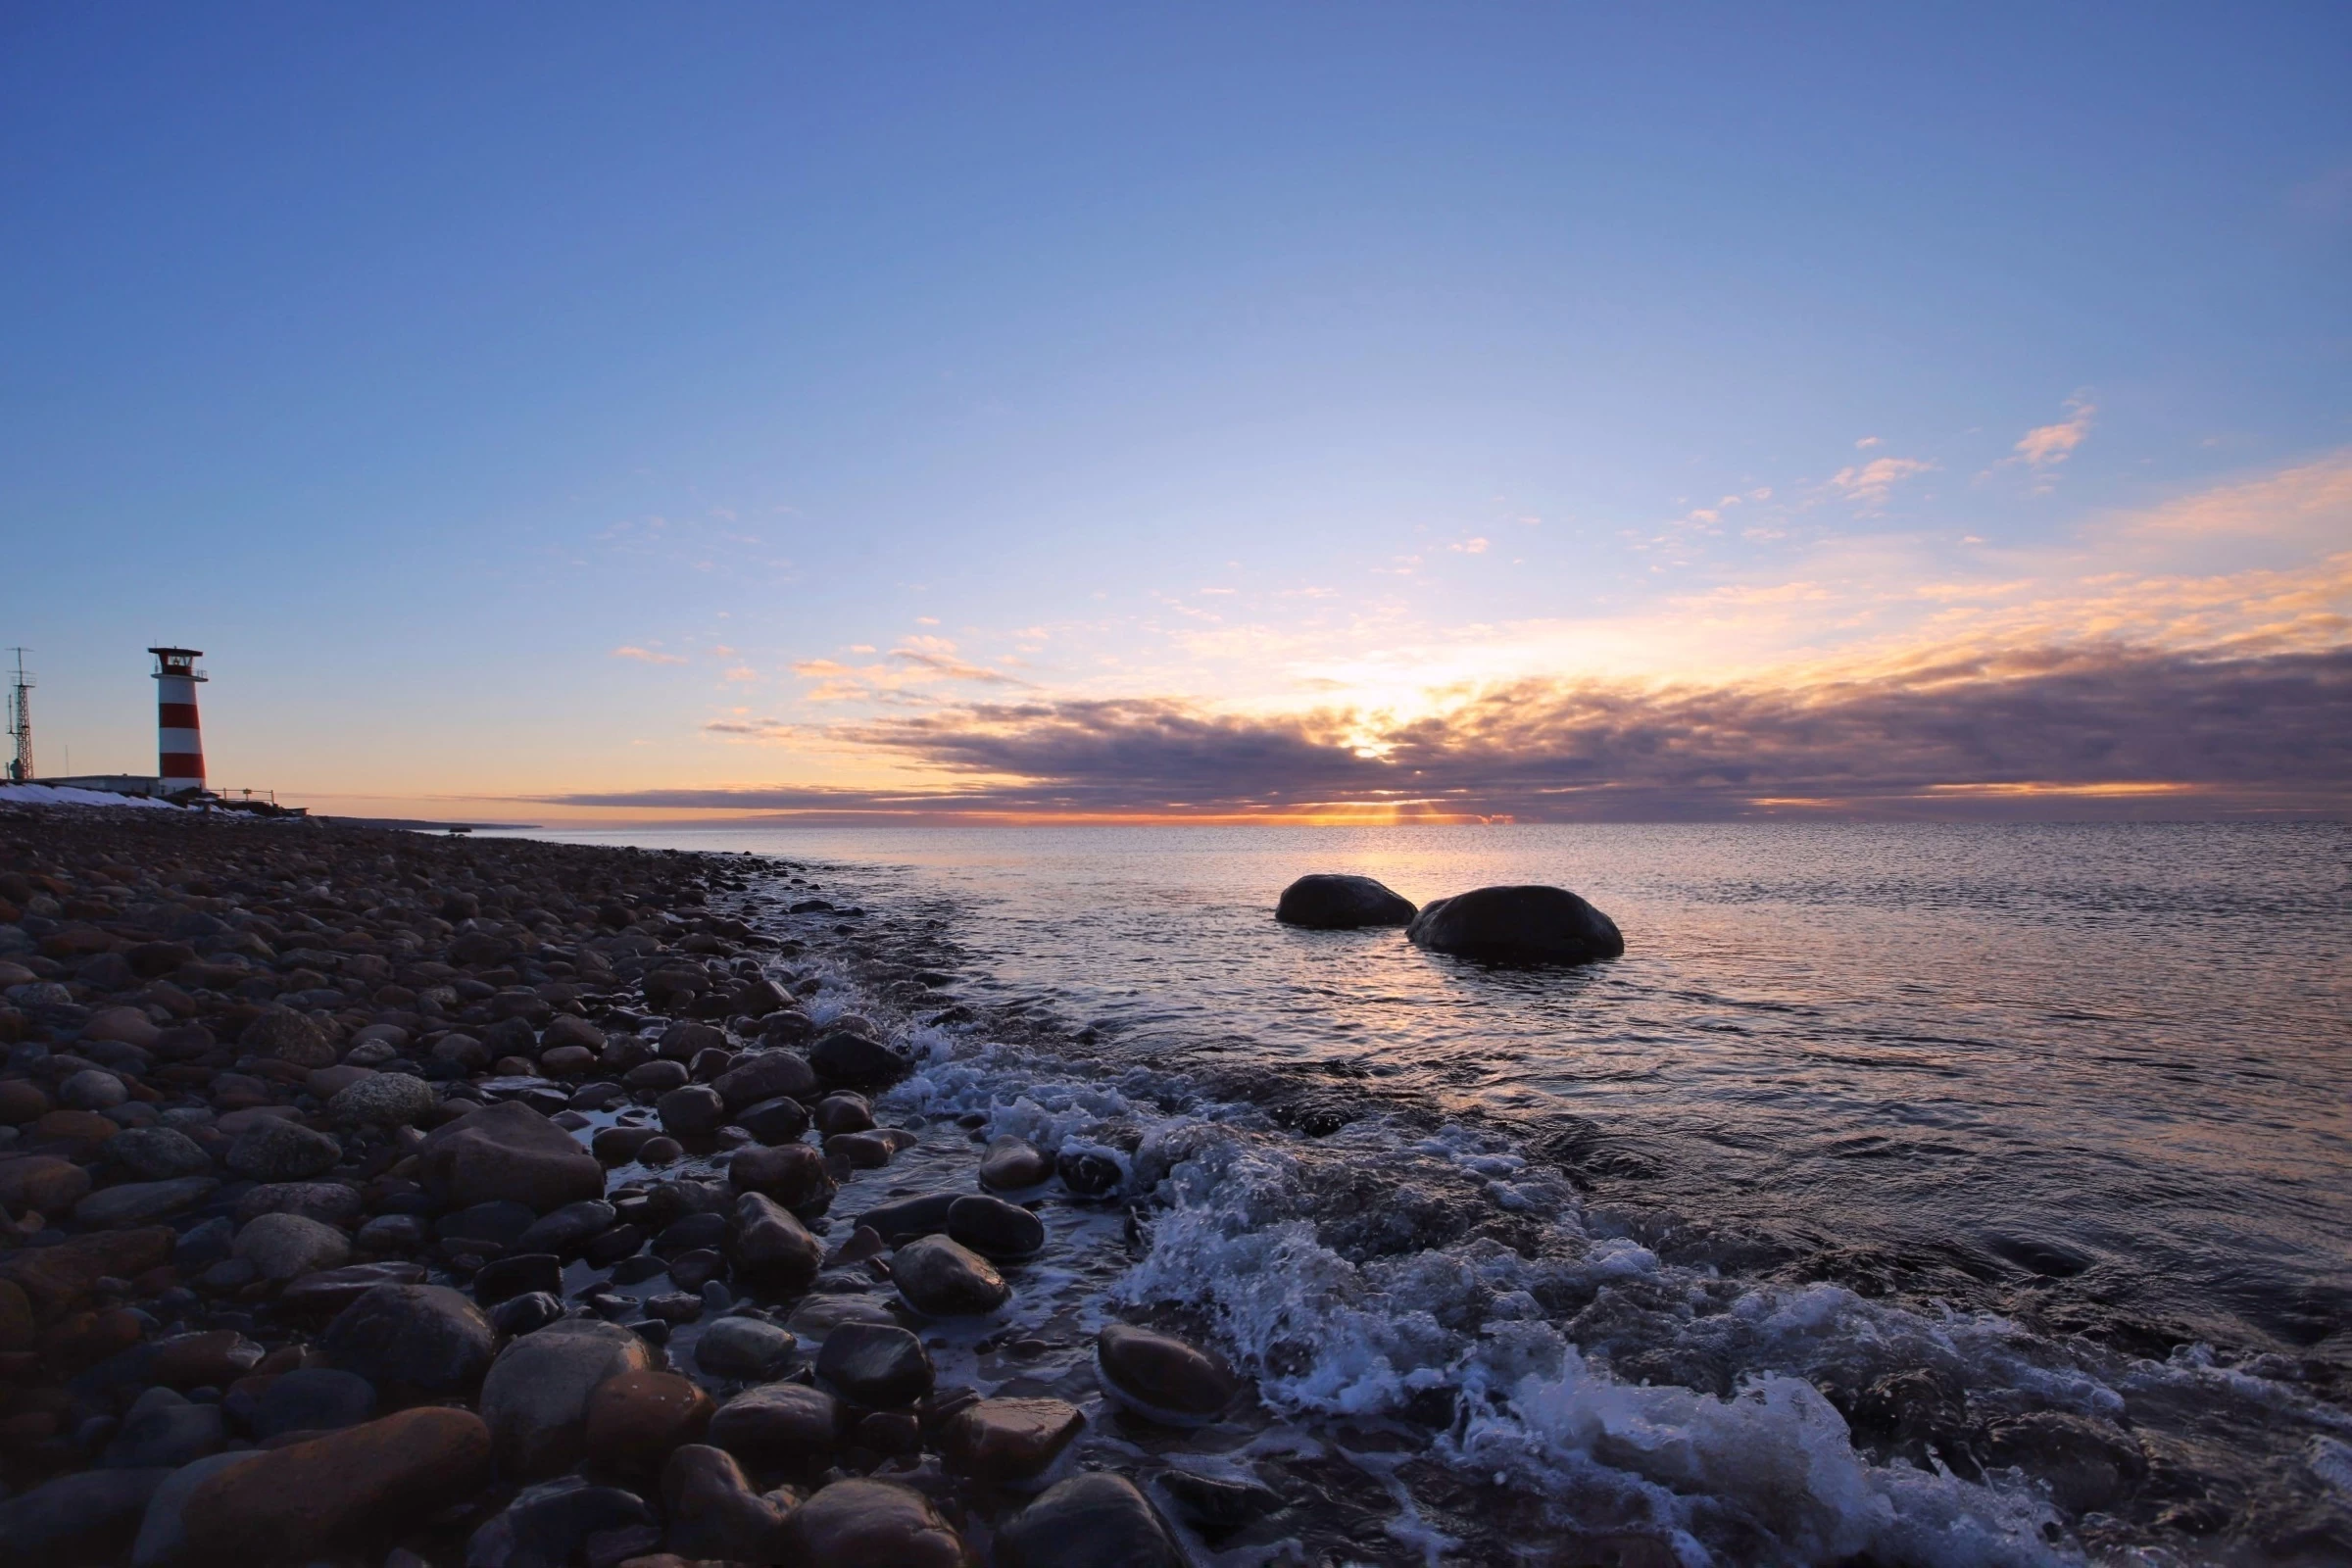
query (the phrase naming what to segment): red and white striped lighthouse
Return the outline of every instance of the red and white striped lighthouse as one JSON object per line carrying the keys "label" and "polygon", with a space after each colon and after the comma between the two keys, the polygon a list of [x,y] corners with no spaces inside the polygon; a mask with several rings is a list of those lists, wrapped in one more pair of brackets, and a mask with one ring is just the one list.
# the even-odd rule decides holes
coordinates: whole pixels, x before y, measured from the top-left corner
{"label": "red and white striped lighthouse", "polygon": [[159,683],[159,772],[161,793],[170,796],[206,787],[195,685],[209,678],[195,663],[202,651],[162,647],[147,650],[158,659],[154,677]]}

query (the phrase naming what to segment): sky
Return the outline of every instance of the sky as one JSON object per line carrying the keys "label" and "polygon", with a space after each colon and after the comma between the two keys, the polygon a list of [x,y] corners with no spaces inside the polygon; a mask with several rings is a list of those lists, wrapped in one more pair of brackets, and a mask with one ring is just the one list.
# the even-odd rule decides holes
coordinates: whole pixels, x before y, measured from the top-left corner
{"label": "sky", "polygon": [[152,643],[200,647],[211,780],[350,813],[556,822],[758,813],[803,821],[1674,819],[1801,815],[2343,815],[2352,799],[2352,13],[2341,7],[1364,5],[349,8],[0,7],[0,646],[28,648],[41,773],[154,769]]}

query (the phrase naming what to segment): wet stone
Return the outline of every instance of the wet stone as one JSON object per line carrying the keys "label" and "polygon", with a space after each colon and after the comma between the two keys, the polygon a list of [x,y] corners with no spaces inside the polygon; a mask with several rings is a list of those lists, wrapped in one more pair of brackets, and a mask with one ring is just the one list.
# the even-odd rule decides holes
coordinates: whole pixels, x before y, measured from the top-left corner
{"label": "wet stone", "polygon": [[306,1560],[340,1544],[370,1541],[385,1532],[400,1532],[479,1489],[491,1461],[489,1433],[471,1412],[424,1406],[268,1452],[207,1479],[188,1499],[182,1515],[191,1553],[200,1558],[252,1561]]}
{"label": "wet stone", "polygon": [[967,1559],[963,1543],[929,1498],[912,1488],[882,1481],[852,1479],[832,1482],[795,1511],[787,1522],[788,1560],[826,1564],[890,1564],[894,1568],[964,1568]]}
{"label": "wet stone", "polygon": [[736,1112],[732,1120],[762,1143],[772,1145],[788,1144],[801,1138],[810,1126],[809,1114],[800,1102],[788,1097],[778,1097],[756,1102]]}
{"label": "wet stone", "polygon": [[668,1525],[662,1544],[670,1551],[689,1559],[769,1564],[786,1560],[784,1525],[798,1499],[788,1489],[762,1494],[753,1488],[736,1459],[725,1450],[705,1445],[678,1446],[662,1469],[661,1491]]}
{"label": "wet stone", "polygon": [[566,1310],[562,1299],[550,1293],[536,1292],[511,1298],[499,1303],[489,1314],[490,1321],[500,1335],[514,1339],[533,1333],[565,1317]]}
{"label": "wet stone", "polygon": [[708,1441],[757,1468],[799,1469],[829,1458],[843,1432],[842,1409],[831,1395],[804,1384],[776,1383],[745,1392],[719,1407],[710,1423]]}
{"label": "wet stone", "polygon": [[902,1297],[917,1311],[927,1316],[978,1315],[994,1311],[1009,1298],[1010,1290],[997,1270],[984,1258],[945,1237],[927,1237],[900,1248],[892,1261],[892,1279]]}
{"label": "wet stone", "polygon": [[[763,1381],[780,1375],[792,1360],[797,1343],[793,1334],[756,1317],[740,1315],[719,1318],[703,1331],[695,1346],[696,1364],[714,1377],[743,1381]],[[700,1298],[690,1298],[696,1316],[701,1312]]]}
{"label": "wet stone", "polygon": [[822,1155],[815,1150],[798,1143],[769,1148],[759,1147],[737,1150],[728,1165],[728,1180],[738,1191],[762,1194],[796,1213],[812,1217],[828,1208],[836,1193],[836,1183],[825,1167]]}
{"label": "wet stone", "polygon": [[877,1410],[909,1406],[930,1393],[937,1375],[929,1354],[916,1335],[894,1324],[845,1322],[829,1329],[814,1366],[817,1377],[851,1402]]}
{"label": "wet stone", "polygon": [[869,1130],[876,1126],[870,1103],[862,1095],[838,1092],[823,1097],[810,1108],[812,1121],[819,1133],[826,1138]]}
{"label": "wet stone", "polygon": [[[600,1536],[650,1526],[654,1518],[646,1502],[629,1491],[571,1476],[524,1488],[502,1512],[479,1527],[466,1544],[465,1568],[557,1568],[583,1557],[591,1540]],[[648,1530],[637,1544],[649,1546],[659,1542],[659,1533]]]}
{"label": "wet stone", "polygon": [[948,1218],[956,1201],[968,1195],[952,1192],[936,1192],[905,1199],[870,1209],[859,1217],[858,1224],[873,1230],[886,1243],[895,1246],[926,1236],[946,1233]]}
{"label": "wet stone", "polygon": [[868,1131],[834,1135],[825,1139],[824,1147],[827,1156],[841,1160],[852,1169],[878,1169],[888,1165],[895,1151],[891,1141],[877,1132]]}
{"label": "wet stone", "polygon": [[719,1095],[707,1085],[689,1085],[663,1093],[657,1103],[664,1130],[678,1138],[692,1138],[711,1134],[726,1121],[726,1106]]}
{"label": "wet stone", "polygon": [[1095,1472],[1067,1479],[1049,1489],[998,1534],[1000,1556],[1008,1568],[1179,1568],[1184,1559],[1166,1529],[1140,1491],[1127,1478],[1106,1472]]}
{"label": "wet stone", "polygon": [[738,1108],[778,1098],[787,1098],[799,1102],[813,1095],[817,1087],[816,1076],[805,1058],[791,1051],[773,1050],[751,1053],[741,1057],[711,1084],[730,1108]]}
{"label": "wet stone", "polygon": [[1240,1385],[1223,1359],[1166,1334],[1123,1324],[1105,1326],[1097,1339],[1098,1381],[1115,1402],[1137,1414],[1167,1425],[1199,1426],[1215,1419],[1235,1400]]}
{"label": "wet stone", "polygon": [[494,1341],[490,1324],[475,1303],[453,1289],[424,1285],[380,1284],[368,1290],[334,1318],[319,1344],[332,1362],[382,1387],[400,1387],[433,1395],[461,1393],[472,1386],[490,1366]]}
{"label": "wet stone", "polygon": [[730,1250],[737,1271],[745,1280],[789,1293],[806,1288],[822,1266],[823,1249],[792,1212],[760,1193],[745,1193],[737,1201]]}
{"label": "wet stone", "polygon": [[1117,1161],[1108,1154],[1098,1151],[1065,1149],[1056,1158],[1055,1169],[1064,1187],[1075,1196],[1091,1199],[1105,1199],[1115,1195],[1125,1182],[1125,1172]]}
{"label": "wet stone", "polygon": [[708,1249],[697,1249],[680,1253],[668,1260],[668,1272],[673,1282],[682,1290],[699,1292],[725,1273],[725,1257],[718,1251]]}
{"label": "wet stone", "polygon": [[990,1144],[981,1163],[978,1179],[983,1186],[1000,1193],[1027,1192],[1052,1180],[1054,1173],[1054,1161],[1040,1150],[1017,1138],[1000,1137]]}
{"label": "wet stone", "polygon": [[947,1234],[957,1243],[994,1260],[1011,1260],[1032,1257],[1044,1249],[1047,1234],[1041,1219],[1029,1210],[1000,1199],[983,1195],[966,1195],[957,1199],[947,1213]]}
{"label": "wet stone", "polygon": [[575,1464],[582,1455],[590,1398],[599,1386],[616,1376],[647,1369],[652,1358],[642,1339],[622,1328],[583,1318],[554,1324],[510,1345],[498,1357],[484,1380],[479,1402],[480,1415],[492,1432],[501,1469],[515,1476],[536,1477],[556,1474]]}
{"label": "wet stone", "polygon": [[1050,1466],[1085,1423],[1076,1406],[1054,1398],[985,1398],[963,1407],[944,1427],[939,1447],[951,1470],[990,1483],[1032,1478]]}
{"label": "wet stone", "polygon": [[1189,1525],[1212,1543],[1284,1506],[1282,1497],[1268,1488],[1252,1481],[1201,1475],[1178,1469],[1162,1471],[1157,1482]]}
{"label": "wet stone", "polygon": [[652,1473],[679,1446],[701,1441],[715,1406],[708,1394],[690,1380],[673,1372],[643,1369],[625,1372],[599,1385],[589,1398],[583,1443],[589,1460],[627,1473]]}

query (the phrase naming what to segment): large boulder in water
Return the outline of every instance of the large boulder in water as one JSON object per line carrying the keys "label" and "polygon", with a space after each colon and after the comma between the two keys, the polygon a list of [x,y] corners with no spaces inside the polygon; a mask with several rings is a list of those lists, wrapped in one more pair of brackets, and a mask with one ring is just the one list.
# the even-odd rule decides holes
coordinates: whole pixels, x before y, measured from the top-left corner
{"label": "large boulder in water", "polygon": [[1416,906],[1373,878],[1356,875],[1317,873],[1299,877],[1283,891],[1274,915],[1279,922],[1316,929],[1351,929],[1363,927],[1407,925],[1416,915]]}
{"label": "large boulder in water", "polygon": [[1430,951],[1493,962],[1576,964],[1622,956],[1626,944],[1613,920],[1574,893],[1553,886],[1492,886],[1431,903],[1408,924],[1407,939]]}

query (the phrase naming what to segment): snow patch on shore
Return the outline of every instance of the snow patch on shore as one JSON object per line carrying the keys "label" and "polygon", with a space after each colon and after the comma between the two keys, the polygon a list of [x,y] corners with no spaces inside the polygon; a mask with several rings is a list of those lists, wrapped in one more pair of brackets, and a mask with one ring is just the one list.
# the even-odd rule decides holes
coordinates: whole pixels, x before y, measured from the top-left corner
{"label": "snow patch on shore", "polygon": [[0,804],[40,808],[63,807],[125,807],[178,810],[182,808],[168,802],[147,797],[120,795],[104,791],[21,783],[0,783]]}

